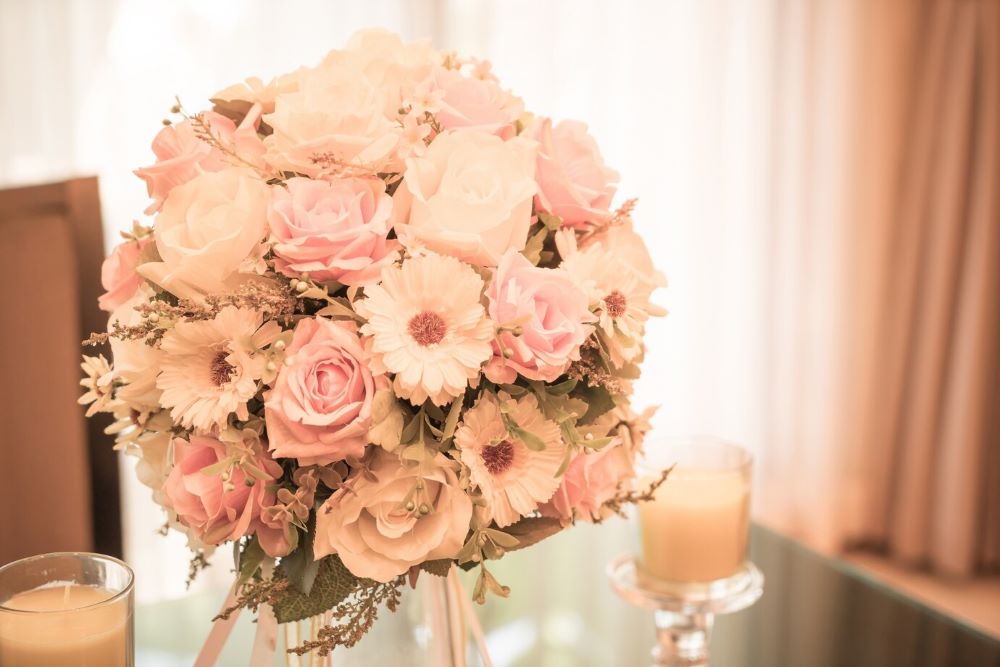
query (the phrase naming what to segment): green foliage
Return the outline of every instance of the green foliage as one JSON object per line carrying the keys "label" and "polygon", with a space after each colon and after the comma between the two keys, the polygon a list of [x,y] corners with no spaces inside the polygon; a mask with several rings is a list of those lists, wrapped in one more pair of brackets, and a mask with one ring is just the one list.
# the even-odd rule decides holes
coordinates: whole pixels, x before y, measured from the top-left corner
{"label": "green foliage", "polygon": [[441,577],[446,577],[455,561],[448,559],[437,559],[435,560],[426,561],[421,564],[421,569],[430,574]]}
{"label": "green foliage", "polygon": [[267,556],[260,545],[256,537],[252,537],[243,549],[239,552],[239,542],[234,542],[234,552],[237,556],[235,564],[238,574],[238,582],[241,584],[247,581],[254,576]]}
{"label": "green foliage", "polygon": [[561,531],[563,527],[558,519],[547,517],[526,517],[503,529],[506,533],[516,539],[516,545],[507,548],[511,550],[519,550],[533,545]]}
{"label": "green foliage", "polygon": [[316,562],[316,570],[308,594],[293,584],[274,602],[274,611],[278,622],[285,623],[309,618],[330,610],[339,604],[359,588],[376,585],[372,581],[358,578],[347,569],[338,556],[333,555]]}

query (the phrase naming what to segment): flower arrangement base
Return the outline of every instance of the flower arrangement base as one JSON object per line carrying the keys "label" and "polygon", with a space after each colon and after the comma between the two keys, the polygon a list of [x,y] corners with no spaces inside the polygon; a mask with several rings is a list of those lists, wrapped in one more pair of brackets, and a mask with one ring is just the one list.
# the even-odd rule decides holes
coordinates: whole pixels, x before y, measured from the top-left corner
{"label": "flower arrangement base", "polygon": [[624,553],[608,564],[606,572],[614,591],[630,604],[652,610],[656,627],[657,643],[651,653],[653,667],[697,667],[709,665],[709,642],[715,615],[739,611],[754,604],[763,594],[764,576],[754,564],[748,561],[737,573],[728,578],[702,583],[668,582],[651,578],[640,571],[635,556]]}

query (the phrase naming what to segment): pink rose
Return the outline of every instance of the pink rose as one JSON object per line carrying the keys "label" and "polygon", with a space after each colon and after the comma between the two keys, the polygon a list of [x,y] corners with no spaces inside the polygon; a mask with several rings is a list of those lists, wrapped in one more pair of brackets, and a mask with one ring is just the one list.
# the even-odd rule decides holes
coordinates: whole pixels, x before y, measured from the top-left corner
{"label": "pink rose", "polygon": [[367,363],[367,357],[355,329],[350,325],[321,318],[302,319],[295,328],[292,343],[288,346],[285,364],[279,372],[273,388],[266,396],[265,419],[272,454],[277,458],[297,458],[300,465],[327,464],[350,457],[363,457],[372,413],[372,404],[377,387]]}
{"label": "pink rose", "polygon": [[315,280],[339,282],[346,285],[363,285],[377,280],[382,267],[393,261],[397,243],[385,240],[391,228],[389,221],[392,204],[381,179],[340,179],[330,182],[293,177],[286,182],[287,187],[274,186],[268,216],[277,268],[288,276],[306,273]]}
{"label": "pink rose", "polygon": [[101,282],[105,292],[98,300],[99,307],[110,313],[132,298],[142,283],[142,278],[137,274],[135,269],[142,251],[151,240],[151,236],[124,242],[116,246],[102,264],[101,275]]}
{"label": "pink rose", "polygon": [[426,560],[454,558],[462,548],[470,525],[472,506],[469,496],[460,486],[457,471],[458,464],[441,454],[436,454],[433,460],[417,466],[403,466],[397,456],[378,449],[369,463],[370,475],[357,474],[330,497],[317,511],[314,557],[318,559],[336,552],[347,568],[357,576],[387,582]]}
{"label": "pink rose", "polygon": [[609,209],[616,190],[619,174],[605,165],[596,143],[587,132],[586,125],[578,121],[563,121],[553,127],[551,120],[546,118],[535,121],[523,134],[539,141],[536,177],[539,187],[535,202],[538,208],[561,218],[564,225],[577,228],[589,223],[603,222],[611,217]]}
{"label": "pink rose", "polygon": [[257,479],[247,474],[239,464],[231,466],[228,482],[224,482],[220,473],[210,474],[203,470],[230,458],[229,448],[239,445],[228,445],[212,437],[192,435],[189,440],[173,438],[173,466],[164,484],[163,495],[165,505],[174,512],[181,523],[192,531],[196,537],[209,545],[237,539],[259,530],[266,534],[269,528],[260,521],[261,506],[273,503],[273,497],[267,487],[282,475],[282,467],[271,459],[263,449],[245,448],[239,453],[246,456],[249,451],[254,467],[266,475],[267,479]]}
{"label": "pink rose", "polygon": [[[193,121],[186,121],[163,128],[154,139],[152,147],[157,160],[153,165],[138,169],[134,173],[146,182],[148,192],[153,201],[146,211],[147,215],[159,210],[167,196],[174,187],[186,183],[203,172],[218,171],[230,165],[230,158],[199,136]],[[231,146],[240,156],[253,162],[263,154],[263,146],[256,134],[256,127],[260,117],[260,107],[253,107],[238,129],[232,120],[215,112],[203,112],[202,117],[214,136],[224,144]]]}
{"label": "pink rose", "polygon": [[556,517],[566,521],[573,519],[592,521],[604,518],[609,511],[603,505],[613,499],[625,482],[634,476],[633,462],[628,449],[619,438],[596,451],[583,450],[574,457],[565,471],[561,484],[550,501],[541,507],[543,515]]}
{"label": "pink rose", "polygon": [[524,112],[523,101],[502,89],[495,81],[468,77],[457,71],[438,68],[429,83],[430,87],[441,92],[441,107],[435,114],[436,119],[445,129],[466,128],[475,129],[508,138],[514,136],[514,123]]}
{"label": "pink rose", "polygon": [[486,294],[489,302],[489,315],[494,322],[502,327],[516,328],[515,331],[502,330],[494,344],[495,357],[485,369],[488,378],[495,382],[513,382],[517,373],[534,380],[553,381],[565,371],[571,362],[580,359],[580,346],[594,330],[590,323],[596,320],[588,307],[588,295],[562,270],[535,267],[520,253],[509,250],[500,261]]}

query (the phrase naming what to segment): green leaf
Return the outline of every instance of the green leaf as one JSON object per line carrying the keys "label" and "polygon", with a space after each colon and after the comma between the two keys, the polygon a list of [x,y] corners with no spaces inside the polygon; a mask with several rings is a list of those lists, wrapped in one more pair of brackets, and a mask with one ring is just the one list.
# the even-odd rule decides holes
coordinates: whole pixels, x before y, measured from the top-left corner
{"label": "green leaf", "polygon": [[369,440],[374,444],[378,445],[391,452],[400,445],[405,416],[404,412],[397,402],[393,392],[389,389],[384,389],[376,392],[372,404],[372,421],[369,431]]}
{"label": "green leaf", "polygon": [[453,401],[443,428],[443,442],[445,445],[451,441],[455,433],[463,404],[463,397],[460,396]]}
{"label": "green leaf", "polygon": [[561,531],[563,527],[558,519],[549,517],[525,517],[503,530],[517,539],[518,544],[509,550],[519,550],[533,545]]}
{"label": "green leaf", "polygon": [[289,555],[282,558],[279,566],[294,588],[303,594],[308,596],[313,588],[320,566],[320,562],[313,559],[313,546],[314,520],[311,519],[309,527],[299,547]]}
{"label": "green leaf", "polygon": [[375,583],[369,580],[358,578],[347,569],[338,556],[332,555],[319,561],[315,580],[309,593],[305,594],[295,588],[289,587],[274,604],[275,615],[279,623],[286,623],[313,617],[333,608],[358,589]]}
{"label": "green leaf", "polygon": [[538,212],[537,216],[539,220],[548,230],[555,231],[559,230],[562,226],[563,223],[560,217],[544,212]]}
{"label": "green leaf", "polygon": [[424,417],[423,412],[419,411],[416,415],[413,416],[403,429],[400,438],[400,442],[404,444],[412,442],[415,438],[418,432],[420,424]]}
{"label": "green leaf", "polygon": [[534,451],[541,451],[545,449],[545,444],[543,440],[534,434],[522,428],[504,414],[504,420],[508,430],[512,436],[520,440],[525,446]]}
{"label": "green leaf", "polygon": [[257,571],[267,555],[263,550],[255,536],[247,544],[239,555],[238,568],[238,583],[242,584],[250,579]]}
{"label": "green leaf", "polygon": [[505,532],[498,530],[488,528],[482,531],[492,541],[497,545],[507,549],[513,549],[517,547],[520,541],[515,537]]}
{"label": "green leaf", "polygon": [[541,259],[541,254],[549,231],[546,227],[542,227],[539,231],[529,238],[524,248],[521,252],[533,265],[538,265]]}
{"label": "green leaf", "polygon": [[587,424],[591,423],[615,407],[614,398],[607,389],[601,386],[595,387],[586,386],[583,389],[581,397],[587,403],[588,407],[586,414],[579,420],[581,424]]}
{"label": "green leaf", "polygon": [[437,559],[435,560],[425,561],[420,566],[422,570],[438,577],[446,577],[455,561],[448,559]]}
{"label": "green leaf", "polygon": [[613,437],[601,437],[603,438],[582,439],[580,442],[584,447],[597,450],[603,448],[613,440]]}
{"label": "green leaf", "polygon": [[570,393],[577,385],[579,380],[572,378],[563,382],[545,387],[545,391],[552,396],[560,396]]}

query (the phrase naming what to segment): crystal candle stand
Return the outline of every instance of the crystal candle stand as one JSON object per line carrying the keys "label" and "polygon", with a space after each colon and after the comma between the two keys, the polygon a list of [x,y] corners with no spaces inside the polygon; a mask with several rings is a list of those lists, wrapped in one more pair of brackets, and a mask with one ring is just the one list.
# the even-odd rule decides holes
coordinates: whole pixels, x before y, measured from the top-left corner
{"label": "crystal candle stand", "polygon": [[607,574],[616,593],[629,603],[653,611],[657,642],[652,651],[652,666],[695,667],[709,664],[709,642],[715,614],[733,613],[748,607],[762,596],[764,579],[760,570],[749,561],[734,576],[705,583],[678,583],[659,581],[644,575],[638,567],[635,556],[626,553],[613,560],[607,567]]}
{"label": "crystal candle stand", "polygon": [[752,605],[763,593],[763,574],[747,559],[752,458],[747,449],[714,438],[690,437],[681,440],[650,442],[640,476],[649,479],[662,479],[660,471],[670,468],[666,480],[656,488],[651,499],[639,505],[642,556],[622,555],[608,565],[607,573],[615,591],[630,604],[653,610],[658,640],[653,652],[653,665],[688,666],[707,665],[709,641],[715,614],[734,612]]}

